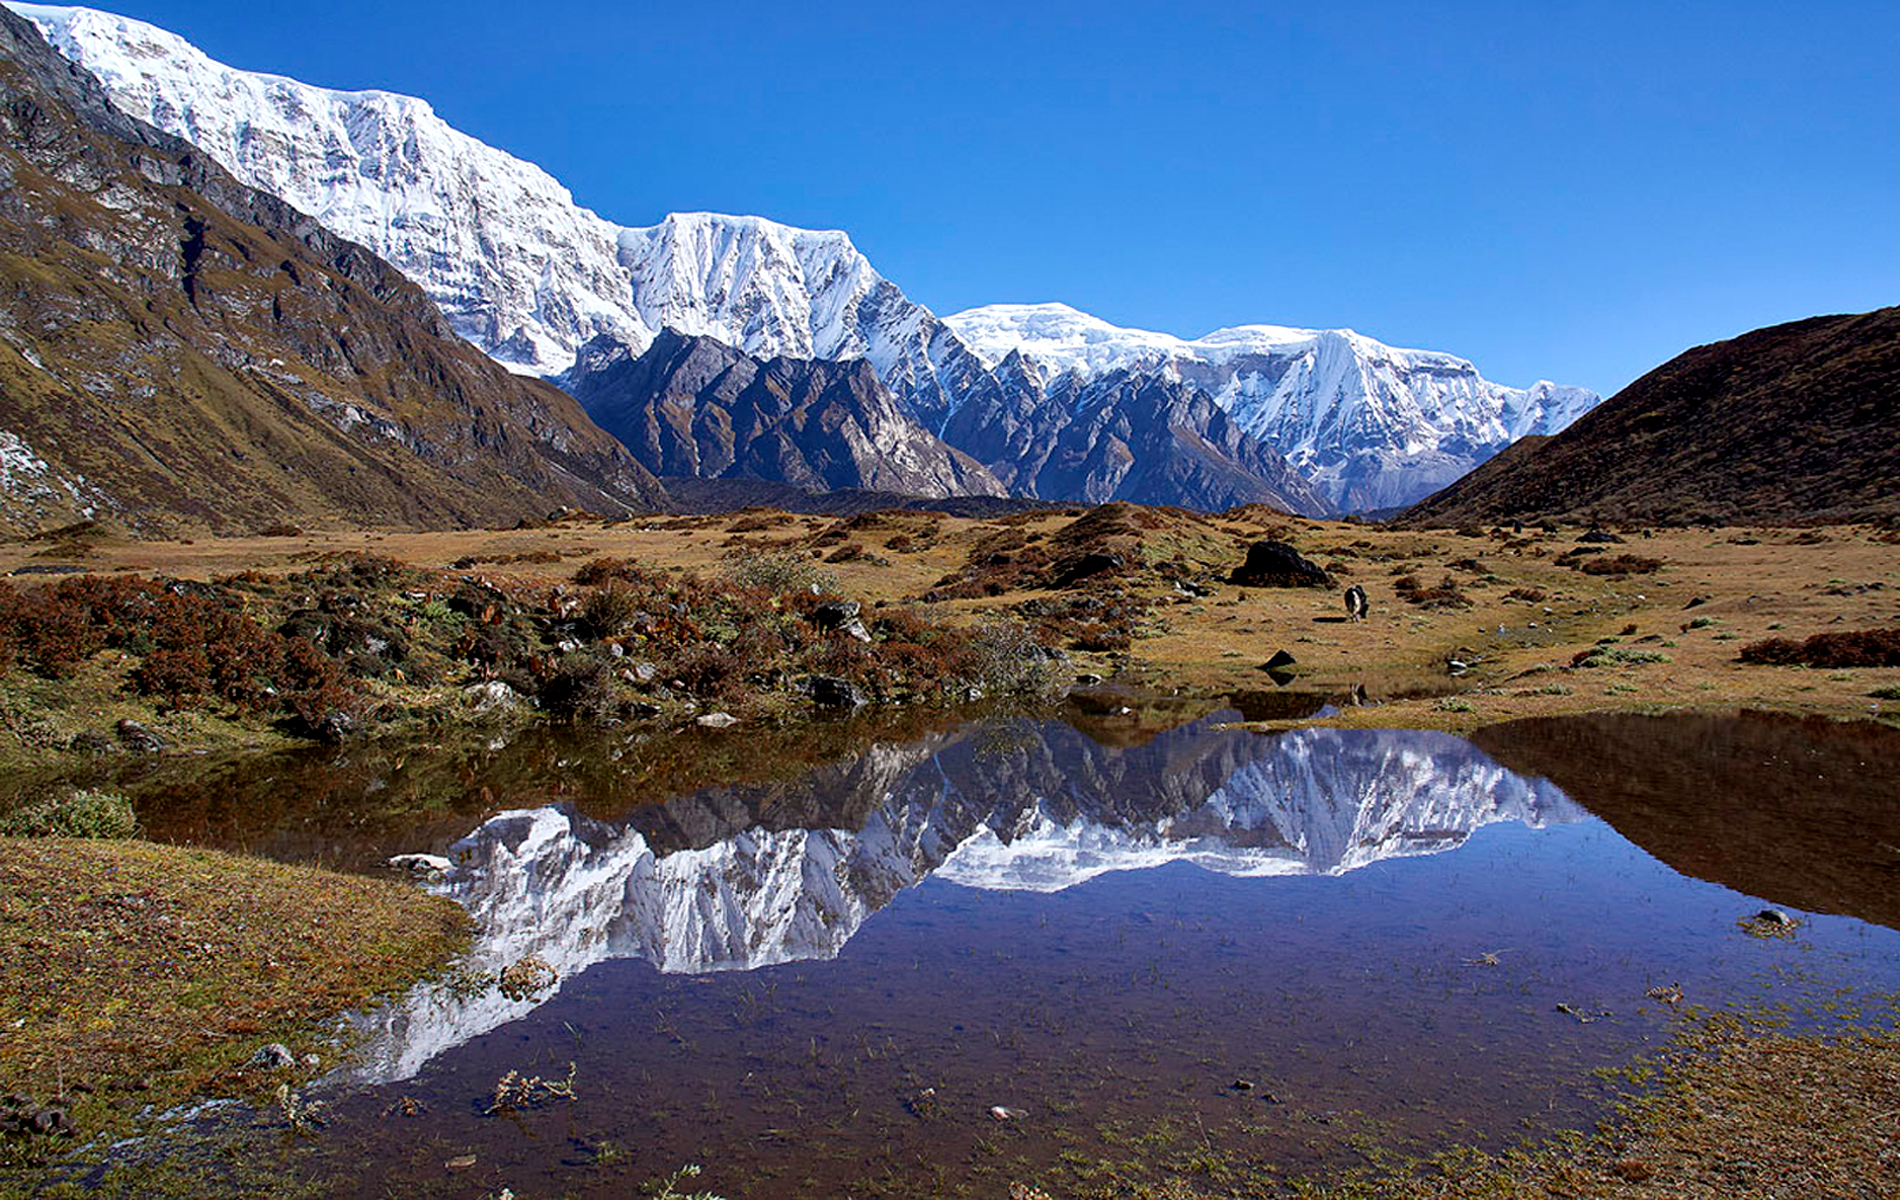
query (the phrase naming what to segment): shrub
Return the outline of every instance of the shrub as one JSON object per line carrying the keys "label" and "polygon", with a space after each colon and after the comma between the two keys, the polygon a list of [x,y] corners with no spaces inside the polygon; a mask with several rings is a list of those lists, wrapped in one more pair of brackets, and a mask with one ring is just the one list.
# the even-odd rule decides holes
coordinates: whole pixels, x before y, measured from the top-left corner
{"label": "shrub", "polygon": [[121,794],[101,790],[75,789],[61,796],[43,797],[0,815],[0,836],[96,838],[114,839],[132,837],[138,830],[138,821],[130,801]]}
{"label": "shrub", "polygon": [[1571,666],[1591,669],[1620,664],[1634,665],[1671,662],[1670,657],[1658,651],[1612,646],[1598,645],[1579,652],[1572,659]]}
{"label": "shrub", "polygon": [[631,586],[617,579],[611,579],[588,592],[581,605],[580,618],[594,637],[604,639],[616,636],[627,627],[641,607],[640,599]]}
{"label": "shrub", "polygon": [[1773,638],[1751,643],[1743,648],[1739,656],[1741,662],[1776,665],[1804,664],[1816,668],[1887,667],[1900,666],[1900,628],[1881,628],[1867,630],[1820,633],[1801,640]]}
{"label": "shrub", "polygon": [[1659,571],[1663,565],[1663,560],[1628,554],[1620,554],[1613,557],[1593,558],[1582,563],[1579,568],[1583,573],[1595,576],[1641,574],[1650,574]]}
{"label": "shrub", "polygon": [[604,656],[589,653],[569,655],[542,681],[537,697],[542,708],[556,719],[568,721],[600,721],[616,714],[618,705],[611,661]]}
{"label": "shrub", "polygon": [[837,582],[831,574],[817,567],[806,557],[795,552],[779,552],[770,554],[745,554],[729,562],[724,573],[727,580],[738,587],[764,591],[772,596],[800,592],[810,593],[815,586],[821,592],[835,592]]}

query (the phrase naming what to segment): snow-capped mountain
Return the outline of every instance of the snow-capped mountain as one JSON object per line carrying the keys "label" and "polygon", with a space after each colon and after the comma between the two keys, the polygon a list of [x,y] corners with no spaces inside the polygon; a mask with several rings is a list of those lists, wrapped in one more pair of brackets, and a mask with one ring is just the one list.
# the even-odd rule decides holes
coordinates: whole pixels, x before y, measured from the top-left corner
{"label": "snow-capped mountain", "polygon": [[1116,326],[1062,304],[985,306],[943,318],[987,365],[999,367],[1013,351],[1032,364],[1051,387],[1066,379],[1078,386],[1112,372],[1146,372],[1180,380],[1207,392],[1248,432],[1277,448],[1335,504],[1348,511],[1407,504],[1453,481],[1519,437],[1559,432],[1599,401],[1595,392],[1540,382],[1526,390],[1486,381],[1468,361],[1442,352],[1393,348],[1351,330],[1311,330],[1268,325],[1229,327],[1194,340]]}
{"label": "snow-capped mountain", "polygon": [[[1591,392],[1545,384],[1518,390],[1486,382],[1465,360],[1429,351],[1396,350],[1354,333],[1245,325],[1192,341],[1111,326],[1064,306],[994,306],[941,319],[880,275],[844,232],[801,230],[756,217],[683,212],[649,227],[620,226],[577,204],[568,190],[543,170],[450,127],[426,101],[383,91],[340,91],[218,64],[182,38],[148,24],[88,9],[16,4],[63,54],[97,75],[121,110],[193,143],[246,184],[274,194],[384,258],[421,286],[462,336],[514,370],[546,376],[567,371],[581,345],[605,335],[639,353],[664,328],[717,339],[754,356],[868,360],[911,419],[997,470],[978,447],[961,443],[950,426],[955,412],[972,401],[1009,412],[1041,401],[1011,392],[1021,382],[997,371],[1012,348],[1039,365],[1052,392],[1063,376],[1158,373],[1208,392],[1240,427],[1306,474],[1334,508],[1358,510],[1406,503],[1438,489],[1525,433],[1555,433],[1597,401]],[[1206,508],[1220,502],[1188,493],[1166,499]]]}
{"label": "snow-capped mountain", "polygon": [[[494,972],[533,953],[566,978],[605,958],[637,957],[668,973],[739,970],[836,956],[860,927],[902,891],[931,877],[981,889],[1054,892],[1105,874],[1181,862],[1233,876],[1338,875],[1385,859],[1447,851],[1483,825],[1512,820],[1535,826],[1578,820],[1583,813],[1554,786],[1509,773],[1463,739],[1431,732],[1310,729],[1272,737],[1223,726],[1228,713],[1165,732],[1137,748],[1102,747],[1067,724],[1016,722],[875,749],[857,761],[825,768],[796,783],[712,791],[637,810],[625,825],[600,824],[559,806],[493,816],[449,851],[458,865],[442,889],[467,907],[478,925],[471,965]],[[428,986],[372,1018],[359,1076],[377,1081],[406,1078],[439,1052],[519,1016],[537,1001]]]}

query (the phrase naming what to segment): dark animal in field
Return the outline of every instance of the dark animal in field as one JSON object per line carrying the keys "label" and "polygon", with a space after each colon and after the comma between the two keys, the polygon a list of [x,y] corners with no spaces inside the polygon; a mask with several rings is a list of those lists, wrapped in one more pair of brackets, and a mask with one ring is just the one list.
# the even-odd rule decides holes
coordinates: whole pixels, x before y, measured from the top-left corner
{"label": "dark animal in field", "polygon": [[1369,614],[1369,602],[1363,587],[1355,584],[1347,589],[1344,594],[1345,605],[1351,620],[1356,621],[1364,619]]}

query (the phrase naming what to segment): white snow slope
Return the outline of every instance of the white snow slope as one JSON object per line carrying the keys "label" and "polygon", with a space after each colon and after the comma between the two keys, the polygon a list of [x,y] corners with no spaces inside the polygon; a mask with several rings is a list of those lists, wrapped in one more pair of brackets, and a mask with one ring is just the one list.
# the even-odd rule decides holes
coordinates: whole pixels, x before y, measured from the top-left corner
{"label": "white snow slope", "polygon": [[512,369],[543,376],[561,373],[588,339],[606,333],[640,351],[662,327],[711,336],[759,357],[868,358],[885,383],[933,433],[965,397],[1000,385],[991,367],[1013,348],[1057,371],[1096,372],[1119,367],[1170,370],[1211,392],[1247,429],[1285,453],[1335,503],[1350,511],[1406,503],[1448,483],[1520,435],[1557,432],[1597,401],[1593,393],[1541,383],[1527,390],[1492,385],[1463,360],[1435,352],[1392,349],[1355,333],[1244,325],[1192,341],[1111,326],[1065,306],[994,306],[940,319],[879,275],[843,232],[796,229],[757,217],[675,213],[651,228],[624,228],[583,207],[547,172],[452,128],[422,99],[381,91],[338,91],[219,64],[175,34],[135,20],[84,8],[8,4],[38,25],[55,48],[97,76],[123,111],[195,144],[243,182],[278,196],[337,233],[367,246],[423,287],[461,335]]}
{"label": "white snow slope", "polygon": [[1595,392],[1541,381],[1526,390],[1489,382],[1465,359],[1435,351],[1394,348],[1351,330],[1314,330],[1265,325],[1225,328],[1193,340],[1110,324],[1063,304],[981,306],[943,319],[992,368],[1015,350],[1052,384],[1066,374],[1084,380],[1116,370],[1162,372],[1204,389],[1249,432],[1276,447],[1334,503],[1350,511],[1399,505],[1427,496],[1524,435],[1558,433],[1599,401]]}

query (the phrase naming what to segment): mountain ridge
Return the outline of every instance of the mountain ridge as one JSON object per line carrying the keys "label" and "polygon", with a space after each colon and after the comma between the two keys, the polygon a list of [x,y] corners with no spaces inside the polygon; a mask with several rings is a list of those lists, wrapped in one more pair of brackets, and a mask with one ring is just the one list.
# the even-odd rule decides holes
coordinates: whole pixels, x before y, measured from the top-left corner
{"label": "mountain ridge", "polygon": [[1649,372],[1552,438],[1515,447],[1400,515],[1402,524],[1466,524],[1533,516],[1653,523],[1765,523],[1891,519],[1900,515],[1900,440],[1894,433],[1900,412],[1900,305],[1866,313],[1823,316],[1767,327],[1686,351]]}
{"label": "mountain ridge", "polygon": [[[458,333],[513,369],[547,376],[569,369],[579,348],[602,334],[641,351],[663,327],[716,338],[755,356],[869,360],[884,384],[924,429],[983,459],[950,428],[957,410],[972,402],[997,410],[1024,403],[951,325],[879,274],[841,231],[800,230],[761,218],[678,212],[649,227],[620,226],[583,207],[547,172],[448,127],[426,102],[384,91],[343,92],[225,67],[164,29],[94,10],[20,5],[65,53],[101,76],[117,105],[195,143],[246,182],[271,192],[374,250],[423,285]],[[1334,356],[1256,355],[1249,373],[1201,364],[1207,380],[1176,370],[1184,382],[1207,391],[1249,435],[1264,441],[1317,483],[1329,505],[1353,511],[1414,501],[1487,457],[1526,421],[1501,421],[1504,392],[1459,360],[1457,387],[1431,385],[1443,363],[1411,372],[1391,368],[1391,349],[1355,334],[1329,343]],[[1550,411],[1561,416],[1595,398],[1580,389],[1557,389]]]}

